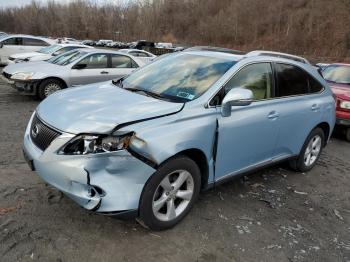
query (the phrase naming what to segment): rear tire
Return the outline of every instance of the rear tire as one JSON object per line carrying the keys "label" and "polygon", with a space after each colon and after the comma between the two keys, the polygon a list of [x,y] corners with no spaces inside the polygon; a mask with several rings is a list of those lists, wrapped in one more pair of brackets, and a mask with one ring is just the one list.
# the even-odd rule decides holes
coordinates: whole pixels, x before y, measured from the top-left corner
{"label": "rear tire", "polygon": [[350,142],[350,127],[348,127],[345,132],[346,138],[347,141]]}
{"label": "rear tire", "polygon": [[42,81],[39,86],[38,89],[38,96],[40,100],[44,100],[47,97],[55,92],[56,92],[63,89],[64,87],[63,83],[60,81],[56,79],[47,79],[43,81]]}
{"label": "rear tire", "polygon": [[165,230],[173,227],[183,219],[189,212],[198,196],[200,191],[201,177],[200,171],[196,163],[192,160],[183,156],[179,156],[171,159],[159,167],[146,184],[141,195],[139,210],[139,221],[141,225],[153,230]]}
{"label": "rear tire", "polygon": [[309,135],[306,140],[298,156],[295,160],[290,161],[290,167],[296,171],[303,172],[307,172],[311,170],[316,164],[322,152],[323,148],[325,144],[325,136],[324,131],[320,128],[315,128]]}

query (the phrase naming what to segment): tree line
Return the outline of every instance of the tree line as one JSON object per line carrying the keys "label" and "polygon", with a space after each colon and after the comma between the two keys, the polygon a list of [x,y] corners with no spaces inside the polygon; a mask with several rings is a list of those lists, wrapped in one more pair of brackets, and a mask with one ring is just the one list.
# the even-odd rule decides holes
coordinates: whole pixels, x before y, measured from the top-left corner
{"label": "tree line", "polygon": [[44,5],[34,1],[29,5],[21,7],[4,8],[0,9],[0,31],[58,37],[73,37],[79,39],[111,39],[125,41],[132,41],[143,39],[160,42],[167,41],[190,45],[207,45],[227,47],[245,51],[261,49],[287,52],[312,57],[322,56],[343,59],[350,56],[350,0],[344,0],[198,0],[137,0],[103,5],[88,1],[78,0],[65,4],[61,4],[57,1],[49,1]]}

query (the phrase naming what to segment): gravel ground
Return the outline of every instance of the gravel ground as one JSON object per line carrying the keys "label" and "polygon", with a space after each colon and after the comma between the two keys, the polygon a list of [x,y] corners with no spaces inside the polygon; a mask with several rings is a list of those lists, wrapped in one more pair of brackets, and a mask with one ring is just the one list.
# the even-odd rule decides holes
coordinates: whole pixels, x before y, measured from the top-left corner
{"label": "gravel ground", "polygon": [[8,86],[0,83],[0,148],[1,152],[0,165],[0,261],[175,261],[350,261],[350,144],[343,140],[341,136],[333,138],[325,150],[319,163],[311,172],[305,174],[292,172],[283,166],[279,166],[257,172],[243,179],[237,179],[202,194],[191,213],[174,229],[162,232],[152,232],[143,228],[134,221],[121,221],[113,218],[93,214],[79,207],[58,191],[44,183],[35,173],[30,171],[22,156],[21,150],[23,133],[28,120],[38,103],[34,98],[19,94]]}

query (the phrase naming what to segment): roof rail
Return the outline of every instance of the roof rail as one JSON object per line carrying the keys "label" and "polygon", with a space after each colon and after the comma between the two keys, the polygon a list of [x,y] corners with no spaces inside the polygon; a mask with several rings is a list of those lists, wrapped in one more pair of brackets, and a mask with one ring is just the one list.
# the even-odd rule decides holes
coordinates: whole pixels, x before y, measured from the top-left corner
{"label": "roof rail", "polygon": [[281,58],[288,59],[306,64],[311,64],[308,60],[302,57],[297,56],[285,53],[275,52],[271,51],[255,50],[257,51],[253,51],[246,54],[246,57],[259,56],[268,56],[277,57]]}
{"label": "roof rail", "polygon": [[246,53],[238,50],[235,50],[227,48],[218,47],[208,46],[194,46],[186,49],[183,51],[209,51],[220,52],[232,54],[238,55],[242,55]]}

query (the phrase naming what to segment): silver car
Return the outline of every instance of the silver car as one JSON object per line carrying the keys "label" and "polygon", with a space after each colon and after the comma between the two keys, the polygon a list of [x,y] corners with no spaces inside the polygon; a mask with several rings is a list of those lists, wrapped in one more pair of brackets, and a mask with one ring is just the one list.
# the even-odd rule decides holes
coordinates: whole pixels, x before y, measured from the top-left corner
{"label": "silver car", "polygon": [[125,53],[126,53],[133,56],[138,58],[146,63],[148,63],[154,60],[157,56],[151,53],[144,50],[134,49],[121,49],[118,51]]}
{"label": "silver car", "polygon": [[17,90],[30,94],[37,95],[41,100],[53,93],[68,87],[106,81],[122,77],[129,74],[137,68],[144,65],[144,62],[127,54],[115,51],[92,49],[80,49],[71,51],[50,59],[46,61],[21,63],[9,65],[3,69],[3,78],[13,85]]}
{"label": "silver car", "polygon": [[69,51],[77,49],[86,48],[93,48],[88,46],[80,44],[56,44],[46,47],[45,47],[37,51],[25,53],[20,53],[12,55],[8,58],[7,64],[35,61],[44,61],[49,59],[55,56],[57,56]]}

